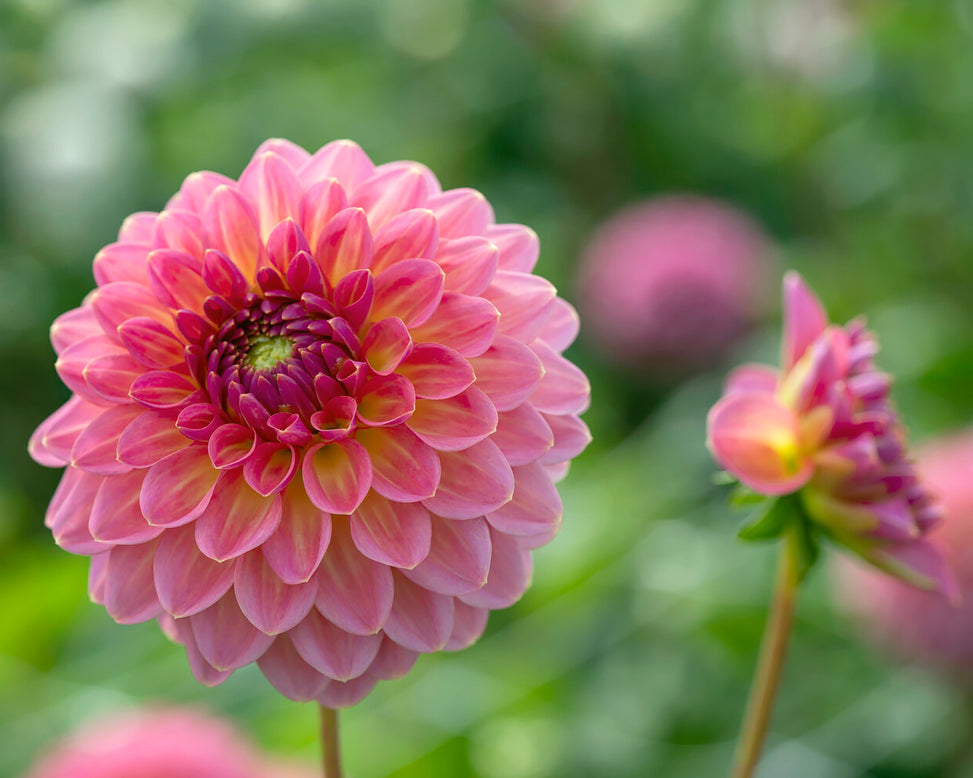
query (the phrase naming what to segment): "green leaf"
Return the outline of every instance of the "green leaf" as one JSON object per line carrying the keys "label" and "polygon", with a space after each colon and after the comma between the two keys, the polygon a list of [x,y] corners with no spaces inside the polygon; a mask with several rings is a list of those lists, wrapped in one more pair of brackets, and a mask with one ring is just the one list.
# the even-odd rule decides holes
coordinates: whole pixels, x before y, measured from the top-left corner
{"label": "green leaf", "polygon": [[795,565],[798,583],[802,582],[819,559],[820,551],[819,532],[798,503],[798,509],[791,523],[790,539],[792,552],[795,556]]}
{"label": "green leaf", "polygon": [[762,502],[744,521],[738,533],[739,538],[746,541],[759,541],[768,540],[778,537],[787,526],[791,510],[786,500],[782,498],[764,498]]}
{"label": "green leaf", "polygon": [[715,485],[726,486],[737,484],[737,479],[728,472],[722,470],[715,472],[712,476],[712,481]]}

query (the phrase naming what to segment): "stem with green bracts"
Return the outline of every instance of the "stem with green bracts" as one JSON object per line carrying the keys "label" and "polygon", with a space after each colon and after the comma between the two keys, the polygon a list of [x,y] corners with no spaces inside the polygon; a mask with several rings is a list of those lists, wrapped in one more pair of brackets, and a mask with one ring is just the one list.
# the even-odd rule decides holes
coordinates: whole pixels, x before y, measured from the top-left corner
{"label": "stem with green bracts", "polygon": [[798,587],[802,577],[799,530],[793,526],[782,534],[773,600],[761,644],[759,657],[733,764],[732,778],[751,778],[757,765],[771,715],[790,635]]}
{"label": "stem with green bracts", "polygon": [[342,778],[342,772],[340,762],[340,754],[338,736],[338,724],[337,711],[320,705],[321,723],[321,738],[323,773],[324,778]]}

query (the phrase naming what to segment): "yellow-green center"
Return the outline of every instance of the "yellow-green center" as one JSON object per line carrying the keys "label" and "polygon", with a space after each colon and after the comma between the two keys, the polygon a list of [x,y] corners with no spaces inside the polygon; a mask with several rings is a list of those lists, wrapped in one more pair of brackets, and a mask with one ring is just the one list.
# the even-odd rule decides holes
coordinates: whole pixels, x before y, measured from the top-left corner
{"label": "yellow-green center", "polygon": [[251,341],[244,361],[258,371],[272,369],[278,364],[292,355],[294,346],[293,342],[285,336],[276,336],[272,337],[258,336]]}

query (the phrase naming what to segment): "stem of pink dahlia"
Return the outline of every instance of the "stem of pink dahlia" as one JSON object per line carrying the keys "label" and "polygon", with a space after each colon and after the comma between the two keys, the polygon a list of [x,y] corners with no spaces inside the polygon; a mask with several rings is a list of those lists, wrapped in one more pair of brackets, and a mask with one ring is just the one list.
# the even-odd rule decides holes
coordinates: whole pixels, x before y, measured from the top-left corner
{"label": "stem of pink dahlia", "polygon": [[751,778],[757,765],[771,715],[785,657],[792,624],[798,586],[800,580],[796,532],[792,530],[782,535],[775,585],[771,607],[761,644],[759,656],[733,764],[732,778]]}
{"label": "stem of pink dahlia", "polygon": [[321,738],[323,773],[324,778],[341,778],[342,774],[340,763],[340,754],[338,736],[338,722],[337,711],[322,705],[320,709],[321,715]]}

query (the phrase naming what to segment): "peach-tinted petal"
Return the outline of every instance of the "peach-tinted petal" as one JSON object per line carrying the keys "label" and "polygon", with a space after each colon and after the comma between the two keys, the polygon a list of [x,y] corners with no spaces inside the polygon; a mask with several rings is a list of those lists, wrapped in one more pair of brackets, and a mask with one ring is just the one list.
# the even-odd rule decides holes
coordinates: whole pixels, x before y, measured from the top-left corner
{"label": "peach-tinted petal", "polygon": [[169,455],[149,468],[140,495],[140,508],[149,522],[157,526],[175,526],[187,523],[200,515],[210,500],[219,474],[212,466],[204,446],[194,445]]}
{"label": "peach-tinted petal", "polygon": [[413,385],[417,397],[431,399],[444,399],[460,393],[472,384],[477,377],[469,361],[453,349],[437,344],[426,343],[416,345],[410,354],[398,367],[396,372],[409,379]]}
{"label": "peach-tinted petal", "polygon": [[514,489],[514,477],[509,464],[497,446],[487,439],[463,451],[439,453],[442,473],[436,495],[423,501],[433,513],[449,518],[468,519],[494,511],[511,499]]}
{"label": "peach-tinted petal", "polygon": [[791,271],[784,277],[783,296],[784,318],[783,353],[782,363],[785,370],[789,370],[803,355],[812,342],[824,331],[828,324],[828,318],[820,302],[798,273]]}
{"label": "peach-tinted petal", "polygon": [[528,273],[533,271],[539,256],[539,242],[536,233],[527,226],[516,224],[501,224],[488,227],[484,234],[493,243],[498,247],[500,253],[499,266],[504,270]]}
{"label": "peach-tinted petal", "polygon": [[159,539],[154,561],[154,579],[160,601],[167,612],[178,619],[204,610],[224,595],[233,583],[236,560],[217,562],[201,553],[197,546],[192,525],[166,530]]}
{"label": "peach-tinted petal", "polygon": [[413,568],[429,554],[431,539],[431,519],[427,510],[418,503],[393,503],[372,490],[350,518],[351,536],[357,548],[362,554],[379,563],[402,568]]}
{"label": "peach-tinted petal", "polygon": [[[542,415],[528,403],[523,403],[515,408],[498,414],[497,428],[491,439],[498,447],[512,466],[524,465],[544,457],[553,447],[556,438],[551,427]],[[580,453],[584,446],[583,444],[576,453]],[[577,418],[575,417],[558,417],[562,418]]]}
{"label": "peach-tinted petal", "polygon": [[312,249],[318,245],[319,240],[327,225],[334,216],[348,207],[347,197],[341,184],[335,178],[328,178],[315,183],[307,190],[302,198],[299,208],[299,223],[309,245]]}
{"label": "peach-tinted petal", "polygon": [[454,615],[453,632],[443,650],[456,651],[467,648],[478,640],[484,631],[486,626],[489,610],[485,608],[479,608],[468,605],[459,600],[454,600]]}
{"label": "peach-tinted petal", "polygon": [[300,481],[294,479],[282,494],[282,517],[277,530],[261,547],[266,561],[283,582],[292,585],[308,581],[317,569],[328,547],[331,536],[331,516],[311,503]]}
{"label": "peach-tinted petal", "polygon": [[424,167],[414,162],[396,162],[377,167],[373,175],[354,189],[348,199],[352,204],[363,209],[373,230],[380,228],[401,212],[421,207],[425,204],[429,190]]}
{"label": "peach-tinted petal", "polygon": [[363,353],[368,364],[379,376],[387,376],[395,370],[410,353],[413,348],[413,343],[407,327],[400,318],[387,318],[379,321],[371,327],[362,345]]}
{"label": "peach-tinted petal", "polygon": [[139,507],[139,495],[145,476],[145,470],[133,470],[126,474],[105,478],[94,497],[88,526],[93,538],[100,542],[107,544],[132,545],[145,543],[157,537],[163,532],[163,528],[149,525]]}
{"label": "peach-tinted petal", "polygon": [[491,302],[501,314],[498,333],[512,337],[524,343],[529,343],[541,333],[554,310],[557,292],[554,286],[545,279],[535,275],[503,270],[499,270],[495,275],[490,286],[482,295]]}
{"label": "peach-tinted petal", "polygon": [[553,534],[560,526],[563,511],[560,498],[550,477],[541,464],[533,463],[528,465],[513,468],[515,483],[514,495],[510,501],[496,510],[486,515],[487,520],[496,530],[513,535],[524,535]]}
{"label": "peach-tinted petal", "polygon": [[445,646],[451,636],[453,627],[453,598],[427,590],[393,571],[395,579],[395,597],[390,615],[384,626],[385,634],[397,643],[410,650],[422,652],[431,652],[439,650]]}
{"label": "peach-tinted petal", "polygon": [[487,579],[491,556],[491,541],[489,528],[484,518],[459,521],[432,516],[432,539],[429,553],[425,559],[412,570],[404,570],[403,574],[416,584],[444,595],[457,595],[470,593],[483,586]]}
{"label": "peach-tinted petal", "polygon": [[416,397],[412,385],[406,378],[396,375],[378,375],[363,385],[357,407],[357,413],[359,420],[370,426],[389,426],[399,424],[409,419],[416,408]]}
{"label": "peach-tinted petal", "polygon": [[294,646],[303,659],[317,670],[332,679],[339,681],[346,681],[360,676],[369,668],[379,649],[382,639],[381,634],[367,635],[356,635],[342,630],[326,619],[318,611],[313,611],[289,633]]}
{"label": "peach-tinted petal", "polygon": [[492,547],[491,563],[486,584],[476,591],[459,597],[463,602],[472,606],[493,609],[508,607],[520,599],[530,583],[532,568],[531,556],[527,550],[522,547],[518,539],[498,531],[491,527],[490,531]]}
{"label": "peach-tinted petal", "polygon": [[327,144],[311,156],[298,170],[298,174],[305,186],[327,178],[338,179],[346,189],[355,187],[373,174],[375,167],[359,145],[349,140],[338,140]]}
{"label": "peach-tinted petal", "polygon": [[302,467],[304,485],[312,502],[322,510],[334,514],[350,514],[361,502],[368,490],[372,480],[372,463],[365,447],[357,440],[343,440],[332,443],[313,445],[306,451]]}
{"label": "peach-tinted petal", "polygon": [[276,495],[265,497],[254,492],[246,482],[240,469],[223,472],[217,482],[210,501],[195,522],[195,535],[200,551],[219,562],[235,558],[260,545],[271,536],[279,524],[281,515],[281,499]]}
{"label": "peach-tinted petal", "polygon": [[315,247],[314,256],[329,282],[334,286],[351,271],[370,267],[373,253],[373,241],[367,218],[360,208],[351,207],[338,212],[322,230]]}
{"label": "peach-tinted petal", "polygon": [[131,546],[118,546],[109,551],[105,572],[104,603],[107,611],[118,623],[125,624],[141,623],[157,617],[163,610],[156,592],[153,574],[153,564],[156,548],[155,541]]}
{"label": "peach-tinted petal", "polygon": [[402,212],[390,220],[375,233],[375,249],[372,267],[375,272],[379,273],[404,260],[418,258],[430,259],[436,251],[440,235],[436,219],[431,211],[421,208]]}
{"label": "peach-tinted petal", "polygon": [[441,241],[435,259],[445,274],[445,289],[471,295],[481,295],[491,283],[498,268],[499,258],[499,251],[495,245],[485,238],[473,236]]}
{"label": "peach-tinted petal", "polygon": [[204,233],[207,246],[223,253],[237,266],[248,281],[252,281],[261,262],[263,251],[257,218],[251,206],[234,187],[223,185],[216,188],[207,200],[203,216]]}
{"label": "peach-tinted petal", "polygon": [[287,635],[278,635],[271,646],[258,660],[258,664],[267,679],[277,690],[290,699],[301,702],[305,702],[315,699],[329,682],[327,678],[304,661],[297,652]]}
{"label": "peach-tinted petal", "polygon": [[423,324],[413,329],[412,336],[417,343],[436,343],[450,347],[466,357],[475,357],[483,354],[493,341],[496,335],[500,314],[490,302],[484,299],[453,292],[444,292],[439,306],[430,318]]}
{"label": "peach-tinted petal", "polygon": [[440,225],[440,232],[443,238],[456,238],[472,235],[481,235],[494,220],[493,210],[486,198],[478,191],[468,188],[459,188],[446,191],[429,198],[427,206],[435,215]]}
{"label": "peach-tinted petal", "polygon": [[258,630],[242,612],[232,592],[228,592],[213,605],[189,617],[198,649],[207,662],[219,670],[234,670],[258,660],[274,641],[274,637]]}
{"label": "peach-tinted petal", "polygon": [[44,421],[31,436],[28,450],[32,458],[40,464],[50,467],[60,467],[69,463],[71,450],[77,438],[90,422],[104,411],[104,407],[87,402],[84,398],[75,395]]}
{"label": "peach-tinted petal", "polygon": [[426,322],[440,304],[444,287],[444,272],[435,262],[425,259],[406,259],[380,272],[375,278],[375,303],[372,310],[372,318],[376,320],[387,317],[395,317],[402,320],[408,327],[416,327]]}
{"label": "peach-tinted petal", "polygon": [[112,475],[128,472],[132,467],[119,461],[116,454],[119,438],[125,429],[142,411],[137,405],[117,405],[107,409],[91,421],[78,437],[71,452],[72,464],[85,470],[105,475]]}
{"label": "peach-tinted petal", "polygon": [[493,434],[497,428],[498,416],[496,407],[482,391],[474,386],[450,398],[441,400],[420,399],[414,402],[415,410],[406,424],[423,441],[439,451],[457,451],[466,449]]}
{"label": "peach-tinted petal", "polygon": [[303,620],[313,606],[317,592],[317,582],[313,580],[292,585],[284,583],[267,562],[261,551],[257,548],[239,560],[235,573],[234,590],[237,601],[242,611],[253,625],[266,634],[279,634],[291,629]]}
{"label": "peach-tinted petal", "polygon": [[282,157],[270,150],[255,155],[240,177],[239,191],[254,205],[261,239],[265,242],[277,225],[285,219],[298,217],[303,190],[291,165]]}
{"label": "peach-tinted petal", "polygon": [[487,395],[499,411],[508,411],[520,405],[532,394],[544,375],[544,370],[541,360],[534,351],[510,337],[498,336],[484,353],[469,361],[477,377],[476,387]]}
{"label": "peach-tinted petal", "polygon": [[410,431],[401,427],[362,429],[356,438],[367,450],[372,463],[372,486],[381,496],[400,502],[414,502],[433,496],[440,481],[440,462],[436,452]]}

